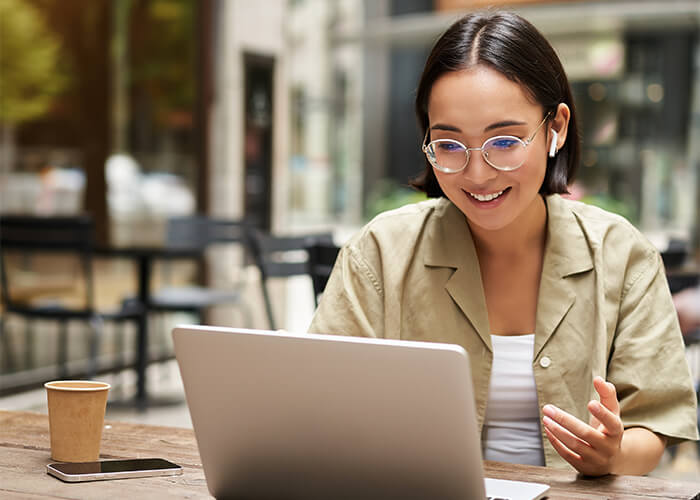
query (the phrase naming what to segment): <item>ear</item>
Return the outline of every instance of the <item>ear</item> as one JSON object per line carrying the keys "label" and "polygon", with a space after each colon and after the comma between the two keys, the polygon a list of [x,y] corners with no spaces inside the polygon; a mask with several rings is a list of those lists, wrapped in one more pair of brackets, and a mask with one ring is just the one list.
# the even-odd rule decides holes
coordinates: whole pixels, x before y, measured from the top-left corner
{"label": "ear", "polygon": [[[559,103],[556,113],[551,123],[552,139],[548,150],[551,156],[556,155],[556,152],[562,148],[566,142],[568,127],[570,116],[570,108],[564,103]],[[552,155],[552,151],[554,151],[554,155]]]}

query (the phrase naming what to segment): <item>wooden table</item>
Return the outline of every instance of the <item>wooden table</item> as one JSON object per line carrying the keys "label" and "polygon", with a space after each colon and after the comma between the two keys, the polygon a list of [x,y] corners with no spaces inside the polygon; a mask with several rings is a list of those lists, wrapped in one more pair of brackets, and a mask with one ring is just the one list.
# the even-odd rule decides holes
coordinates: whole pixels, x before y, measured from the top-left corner
{"label": "wooden table", "polygon": [[[149,457],[161,457],[182,465],[185,473],[180,476],[156,477],[67,484],[46,474],[46,464],[51,463],[47,415],[37,413],[0,411],[0,498],[106,499],[129,498],[167,499],[176,498],[210,498],[207,488],[193,431],[189,429],[111,422],[106,423],[101,447],[102,459]],[[629,476],[607,476],[600,478],[583,478],[570,471],[485,461],[486,476],[498,478],[541,482],[551,485],[549,499],[597,499],[604,498],[624,500],[685,499],[700,498],[700,483],[681,483],[653,478]]]}

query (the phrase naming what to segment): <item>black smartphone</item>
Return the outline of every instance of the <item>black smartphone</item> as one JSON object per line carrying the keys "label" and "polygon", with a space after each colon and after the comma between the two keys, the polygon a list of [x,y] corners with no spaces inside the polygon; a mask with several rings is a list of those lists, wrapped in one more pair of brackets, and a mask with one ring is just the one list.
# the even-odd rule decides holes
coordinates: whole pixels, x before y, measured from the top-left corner
{"label": "black smartphone", "polygon": [[159,458],[139,458],[141,459],[110,460],[76,463],[53,463],[47,465],[47,473],[67,482],[77,482],[140,477],[177,475],[182,474],[182,467],[166,460]]}

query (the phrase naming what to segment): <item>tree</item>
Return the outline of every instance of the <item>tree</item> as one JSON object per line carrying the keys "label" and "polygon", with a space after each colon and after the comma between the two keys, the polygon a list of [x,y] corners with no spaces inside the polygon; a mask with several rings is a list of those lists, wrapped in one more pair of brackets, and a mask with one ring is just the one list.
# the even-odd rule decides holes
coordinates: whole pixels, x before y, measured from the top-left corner
{"label": "tree", "polygon": [[3,129],[3,138],[4,162],[7,168],[13,163],[13,152],[14,146],[13,131],[15,126],[23,122],[29,121],[44,114],[50,107],[54,97],[66,87],[68,80],[60,65],[60,44],[56,36],[48,29],[42,16],[36,7],[22,0],[0,0],[0,123]]}

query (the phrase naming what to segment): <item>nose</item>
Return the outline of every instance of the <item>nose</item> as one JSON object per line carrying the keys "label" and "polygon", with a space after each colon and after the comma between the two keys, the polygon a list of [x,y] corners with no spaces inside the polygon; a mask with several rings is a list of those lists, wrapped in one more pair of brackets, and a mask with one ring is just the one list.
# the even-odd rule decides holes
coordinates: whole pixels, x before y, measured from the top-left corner
{"label": "nose", "polygon": [[470,157],[467,165],[463,172],[465,177],[470,180],[470,182],[476,185],[483,185],[497,177],[499,172],[485,161],[482,150],[470,151]]}

